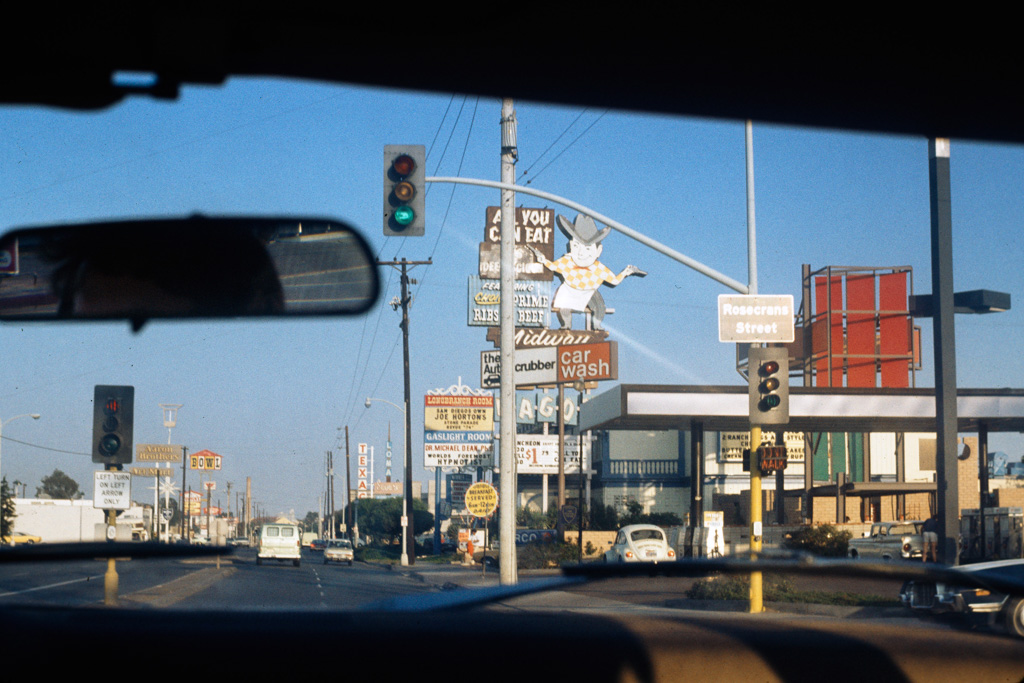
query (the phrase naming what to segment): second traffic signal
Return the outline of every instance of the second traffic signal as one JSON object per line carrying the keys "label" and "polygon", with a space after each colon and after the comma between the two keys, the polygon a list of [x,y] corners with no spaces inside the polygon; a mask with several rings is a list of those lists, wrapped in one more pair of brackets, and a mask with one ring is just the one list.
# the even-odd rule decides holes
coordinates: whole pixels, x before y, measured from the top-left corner
{"label": "second traffic signal", "polygon": [[423,236],[425,232],[425,147],[421,145],[384,145],[384,173],[383,234],[398,236]]}
{"label": "second traffic signal", "polygon": [[92,461],[106,465],[118,465],[131,463],[133,454],[133,430],[134,386],[125,386],[97,385],[94,391],[94,415]]}
{"label": "second traffic signal", "polygon": [[749,409],[751,425],[772,425],[787,424],[789,420],[789,388],[788,383],[789,367],[788,350],[784,348],[762,348],[750,348],[748,369],[749,379]]}

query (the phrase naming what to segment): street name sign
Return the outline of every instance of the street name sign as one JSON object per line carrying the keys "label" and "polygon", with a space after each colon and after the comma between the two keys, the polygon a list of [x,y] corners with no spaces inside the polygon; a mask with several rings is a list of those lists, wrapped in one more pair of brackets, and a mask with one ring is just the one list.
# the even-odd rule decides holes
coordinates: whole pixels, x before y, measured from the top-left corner
{"label": "street name sign", "polygon": [[793,342],[795,338],[794,300],[792,295],[730,295],[724,294],[718,296],[719,322],[719,341],[724,342],[768,343],[773,342]]}

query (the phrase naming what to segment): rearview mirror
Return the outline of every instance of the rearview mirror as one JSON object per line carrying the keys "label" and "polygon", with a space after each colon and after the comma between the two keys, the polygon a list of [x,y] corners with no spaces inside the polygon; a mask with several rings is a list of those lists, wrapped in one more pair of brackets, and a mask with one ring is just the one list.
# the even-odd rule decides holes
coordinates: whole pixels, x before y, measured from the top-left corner
{"label": "rearview mirror", "polygon": [[379,282],[374,259],[364,239],[353,229],[337,220],[298,218],[214,218],[195,216],[179,219],[137,220],[19,229],[0,238],[0,320],[84,319],[91,320],[130,320],[136,330],[148,320],[295,315],[350,315],[364,312],[378,300]]}

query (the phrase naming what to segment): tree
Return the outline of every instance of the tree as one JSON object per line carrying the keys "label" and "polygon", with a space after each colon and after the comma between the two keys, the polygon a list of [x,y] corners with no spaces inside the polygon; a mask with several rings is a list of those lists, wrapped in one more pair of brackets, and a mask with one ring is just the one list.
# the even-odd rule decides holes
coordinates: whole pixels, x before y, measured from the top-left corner
{"label": "tree", "polygon": [[301,529],[305,532],[319,532],[320,527],[319,514],[314,511],[308,511],[300,524]]}
{"label": "tree", "polygon": [[0,483],[0,536],[6,536],[10,535],[16,515],[13,493],[9,487],[5,476]]}
{"label": "tree", "polygon": [[[360,533],[384,540],[389,544],[396,542],[401,539],[402,533],[401,524],[402,500],[399,496],[380,499],[360,499],[352,504],[358,505],[358,522]],[[433,515],[426,510],[426,506],[422,501],[414,500],[412,504],[411,518],[412,524],[411,534],[416,535],[433,527]],[[343,512],[338,512],[339,521]]]}
{"label": "tree", "polygon": [[53,473],[41,479],[42,486],[36,488],[36,497],[45,496],[54,499],[79,499],[83,495],[76,481],[59,469],[55,469]]}

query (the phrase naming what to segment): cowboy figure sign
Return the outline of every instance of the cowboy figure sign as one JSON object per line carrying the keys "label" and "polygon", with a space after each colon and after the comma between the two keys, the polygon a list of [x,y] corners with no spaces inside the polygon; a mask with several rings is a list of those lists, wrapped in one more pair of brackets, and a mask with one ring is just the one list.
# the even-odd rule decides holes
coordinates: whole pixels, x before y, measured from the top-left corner
{"label": "cowboy figure sign", "polygon": [[629,275],[646,276],[645,272],[630,264],[617,276],[598,260],[603,248],[601,242],[612,230],[607,227],[599,232],[592,217],[579,214],[572,224],[563,215],[557,215],[558,227],[569,237],[569,253],[554,261],[547,260],[541,252],[531,245],[527,245],[538,262],[561,277],[563,282],[556,291],[551,308],[557,312],[563,330],[571,328],[573,312],[583,312],[589,307],[592,312],[593,329],[600,330],[606,309],[602,296],[598,289],[601,284],[617,285]]}

